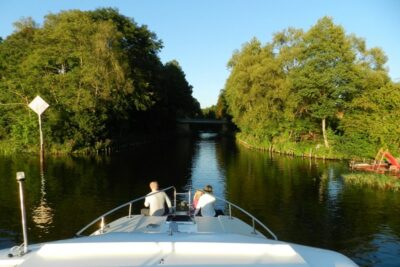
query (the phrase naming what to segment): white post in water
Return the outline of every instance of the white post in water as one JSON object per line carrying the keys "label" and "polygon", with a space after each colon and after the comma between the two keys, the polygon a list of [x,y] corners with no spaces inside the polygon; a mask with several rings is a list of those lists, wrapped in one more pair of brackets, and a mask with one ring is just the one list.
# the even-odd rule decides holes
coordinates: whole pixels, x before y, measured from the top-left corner
{"label": "white post in water", "polygon": [[43,140],[43,136],[41,124],[41,115],[49,106],[49,104],[44,101],[40,96],[36,96],[36,97],[29,105],[29,106],[34,112],[38,114],[39,124],[40,144],[40,155],[41,165],[43,162],[44,157]]}
{"label": "white post in water", "polygon": [[26,215],[24,201],[24,187],[23,183],[25,179],[25,175],[24,172],[17,172],[16,174],[16,178],[19,184],[21,210],[22,222],[23,238],[24,242],[23,251],[25,255],[28,251],[28,247],[27,249],[28,243],[27,232],[26,219]]}

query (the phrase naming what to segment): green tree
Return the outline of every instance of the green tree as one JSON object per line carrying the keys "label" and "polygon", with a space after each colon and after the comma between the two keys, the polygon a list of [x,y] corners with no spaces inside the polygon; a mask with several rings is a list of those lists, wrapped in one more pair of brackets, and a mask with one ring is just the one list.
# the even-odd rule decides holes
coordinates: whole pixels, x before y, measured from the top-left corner
{"label": "green tree", "polygon": [[274,138],[287,130],[286,117],[286,104],[292,102],[288,100],[289,96],[289,87],[283,70],[279,60],[277,60],[273,50],[273,46],[269,44],[263,47],[258,40],[254,39],[244,46],[241,52],[236,52],[229,63],[231,70],[231,74],[227,81],[225,89],[225,95],[226,99],[229,104],[229,112],[232,116],[234,123],[240,128],[243,133],[247,134],[260,141],[266,141],[271,144]]}
{"label": "green tree", "polygon": [[225,89],[222,89],[220,92],[215,109],[215,113],[216,119],[226,119],[231,120],[231,118],[228,113],[228,105],[225,94]]}
{"label": "green tree", "polygon": [[[277,145],[292,149],[293,145],[301,150],[319,147],[319,134],[322,133],[326,153],[340,152],[347,155],[346,149],[357,155],[371,155],[371,151],[382,145],[394,147],[398,144],[397,132],[389,122],[396,119],[398,107],[386,98],[390,95],[397,102],[397,85],[390,80],[385,65],[387,58],[382,50],[378,48],[367,49],[365,41],[353,35],[346,35],[342,27],[334,24],[331,18],[323,17],[307,33],[291,27],[274,35],[272,42],[262,46],[258,39],[253,39],[234,54],[228,64],[231,71],[221,98],[226,101],[227,110],[245,138],[259,145]],[[384,124],[380,127],[369,120],[378,121],[378,109],[386,114],[380,122]],[[365,109],[365,106],[375,106],[373,110]],[[358,121],[353,124],[358,126],[352,126],[352,120]],[[370,116],[364,120],[361,116]],[[374,126],[367,130],[368,125]],[[388,133],[397,133],[392,136]]]}
{"label": "green tree", "polygon": [[174,61],[167,62],[164,67],[164,75],[163,79],[162,88],[166,91],[166,95],[165,99],[168,101],[167,104],[169,111],[172,115],[173,118],[180,117],[193,116],[197,116],[200,111],[198,102],[193,98],[192,94],[193,88],[187,81],[185,77],[185,74],[177,61],[173,60]]}
{"label": "green tree", "polygon": [[216,119],[216,105],[212,105],[212,106],[202,109],[202,117],[208,119]]}
{"label": "green tree", "polygon": [[27,123],[35,117],[26,105],[39,93],[52,107],[44,115],[44,129],[48,142],[56,149],[71,151],[98,146],[110,140],[128,136],[141,129],[146,116],[153,114],[154,121],[160,121],[165,117],[164,110],[156,108],[164,103],[170,108],[171,117],[189,114],[198,113],[200,109],[198,102],[192,96],[192,87],[187,83],[184,73],[177,62],[163,65],[158,56],[162,43],[153,32],[149,31],[147,27],[137,25],[133,19],[123,16],[116,9],[106,8],[93,11],[72,10],[46,16],[42,27],[38,27],[31,19],[24,19],[16,23],[16,31],[0,44],[0,59],[8,59],[0,61],[0,124],[5,126],[0,135],[1,140],[19,140],[17,148],[25,150],[34,146],[37,140],[24,138],[37,135],[36,125]]}
{"label": "green tree", "polygon": [[26,78],[22,75],[24,67],[21,63],[25,61],[34,48],[34,38],[37,31],[37,25],[31,18],[25,18],[20,21],[14,23],[15,28],[15,32],[4,40],[0,45],[0,106],[1,140],[8,140],[2,144],[6,150],[12,150],[13,147],[20,146],[26,148],[26,146],[36,141],[32,132],[35,129],[29,119],[34,118],[27,106],[30,100],[29,95],[31,89],[26,82]]}
{"label": "green tree", "polygon": [[325,146],[329,148],[329,144],[326,131],[327,123],[327,119],[334,119],[337,113],[343,110],[348,102],[352,99],[357,90],[354,80],[356,79],[356,72],[353,65],[355,56],[351,47],[351,43],[346,36],[343,28],[334,24],[331,18],[324,17],[304,35],[304,40],[301,45],[301,51],[299,59],[300,63],[294,70],[291,76],[293,81],[294,90],[301,99],[299,107],[299,112],[306,114],[321,121],[321,127]]}
{"label": "green tree", "polygon": [[400,143],[400,130],[397,123],[400,119],[400,86],[392,83],[388,83],[382,87],[366,91],[359,97],[354,99],[351,104],[351,112],[346,113],[341,123],[341,129],[344,133],[341,142],[341,146],[337,149],[341,149],[343,153],[350,155],[358,155],[368,157],[374,156],[381,147],[390,148],[394,153],[399,153]]}

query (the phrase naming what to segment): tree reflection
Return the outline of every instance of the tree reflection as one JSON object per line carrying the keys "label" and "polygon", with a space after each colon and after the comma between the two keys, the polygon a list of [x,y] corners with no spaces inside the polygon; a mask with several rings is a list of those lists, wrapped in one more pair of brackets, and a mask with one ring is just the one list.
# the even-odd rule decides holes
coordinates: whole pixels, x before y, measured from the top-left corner
{"label": "tree reflection", "polygon": [[[138,147],[132,151],[104,156],[53,156],[48,158],[45,175],[41,176],[37,157],[0,157],[0,234],[0,246],[6,247],[22,243],[17,184],[15,177],[16,171],[26,171],[26,205],[32,216],[28,219],[29,241],[40,242],[70,237],[86,224],[113,207],[149,192],[148,184],[150,180],[158,180],[163,188],[174,184],[179,191],[189,188],[201,188],[208,183],[213,185],[216,194],[227,199],[249,211],[274,231],[281,240],[337,250],[349,256],[362,266],[384,266],[388,264],[399,265],[400,261],[392,256],[399,253],[400,227],[400,194],[396,192],[374,190],[344,183],[341,174],[347,171],[347,164],[342,162],[324,161],[287,157],[238,147],[231,139],[204,136],[207,138],[181,138],[177,140]],[[139,209],[144,203],[138,203]]]}

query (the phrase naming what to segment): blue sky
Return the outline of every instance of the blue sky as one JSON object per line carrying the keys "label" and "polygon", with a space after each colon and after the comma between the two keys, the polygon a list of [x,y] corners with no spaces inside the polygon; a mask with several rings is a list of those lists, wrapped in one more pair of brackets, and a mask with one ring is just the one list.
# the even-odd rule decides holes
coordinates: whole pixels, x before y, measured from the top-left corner
{"label": "blue sky", "polygon": [[140,25],[145,24],[163,41],[164,47],[160,54],[161,61],[165,62],[175,59],[179,62],[186,74],[187,81],[193,86],[193,94],[199,101],[202,107],[207,107],[216,103],[220,89],[222,89],[229,74],[226,65],[233,52],[241,48],[244,43],[255,37],[265,43],[271,41],[273,34],[289,27],[299,28],[307,30],[323,16],[329,16],[333,18],[335,23],[343,26],[348,34],[352,33],[366,40],[368,48],[379,47],[385,52],[389,59],[387,65],[391,77],[395,82],[400,82],[400,0],[259,0],[124,0],[117,1],[113,0],[95,1],[85,0],[17,0],[9,1],[0,1],[0,36],[4,38],[13,32],[13,23],[23,17],[32,17],[37,23],[41,24],[46,14],[71,9],[90,10],[100,7],[113,7],[119,9],[120,13],[133,19]]}

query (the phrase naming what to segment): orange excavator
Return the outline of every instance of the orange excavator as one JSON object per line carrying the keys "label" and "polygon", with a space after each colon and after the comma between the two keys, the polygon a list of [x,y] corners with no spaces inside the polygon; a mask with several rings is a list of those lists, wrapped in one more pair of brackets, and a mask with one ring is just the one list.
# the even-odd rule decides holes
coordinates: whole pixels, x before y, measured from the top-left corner
{"label": "orange excavator", "polygon": [[[387,150],[385,150],[381,148],[378,152],[375,158],[375,162],[374,166],[381,166],[385,159],[389,164],[389,170],[392,171],[400,171],[400,164],[396,158]],[[379,163],[378,161],[379,158]]]}
{"label": "orange excavator", "polygon": [[360,163],[350,162],[350,168],[355,170],[372,171],[370,172],[382,173],[389,172],[392,174],[396,175],[400,175],[400,162],[386,149],[381,148],[378,152],[373,163]]}

